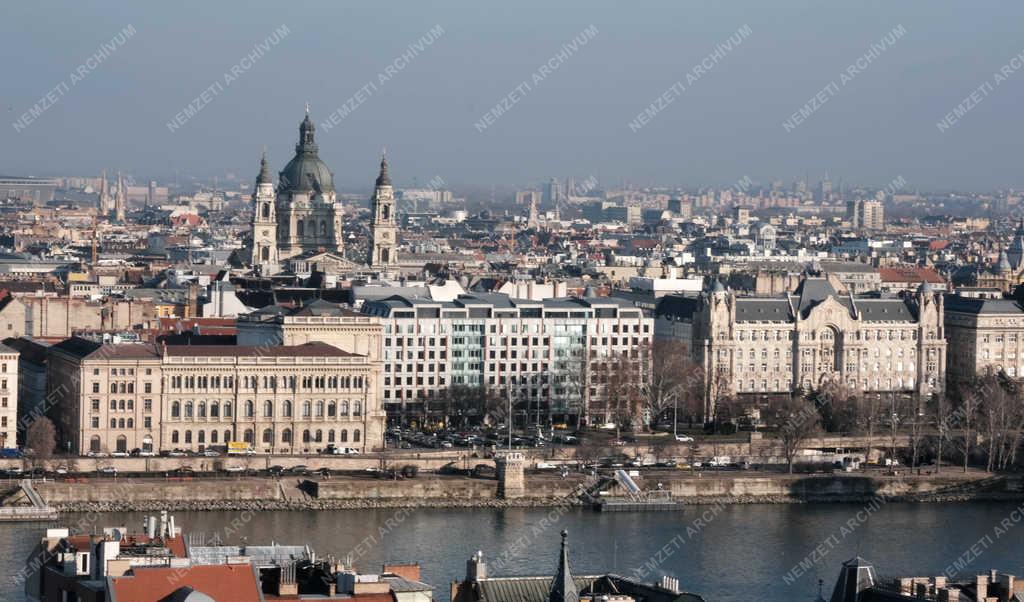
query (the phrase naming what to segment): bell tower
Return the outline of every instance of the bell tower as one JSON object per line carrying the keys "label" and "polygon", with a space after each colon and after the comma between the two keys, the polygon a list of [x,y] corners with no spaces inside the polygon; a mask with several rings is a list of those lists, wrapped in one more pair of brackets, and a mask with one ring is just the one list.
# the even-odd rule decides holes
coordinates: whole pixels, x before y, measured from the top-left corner
{"label": "bell tower", "polygon": [[396,222],[394,193],[388,172],[388,166],[386,156],[382,156],[379,175],[376,181],[375,191],[372,204],[372,216],[370,225],[371,235],[371,243],[367,261],[371,267],[380,268],[389,268],[397,263],[396,247],[397,243],[397,227]]}
{"label": "bell tower", "polygon": [[271,275],[277,272],[279,268],[278,252],[276,238],[277,225],[275,204],[276,200],[274,189],[267,163],[265,152],[260,161],[260,172],[257,178],[253,206],[252,233],[252,251],[251,266],[262,275]]}

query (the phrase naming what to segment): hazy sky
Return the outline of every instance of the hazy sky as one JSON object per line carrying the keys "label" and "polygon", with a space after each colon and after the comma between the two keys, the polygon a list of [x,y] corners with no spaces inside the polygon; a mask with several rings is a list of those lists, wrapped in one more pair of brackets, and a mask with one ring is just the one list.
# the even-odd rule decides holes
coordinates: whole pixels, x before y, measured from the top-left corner
{"label": "hazy sky", "polygon": [[[306,101],[310,103],[322,154],[341,186],[371,186],[380,149],[386,145],[397,184],[424,183],[437,175],[453,186],[526,184],[557,176],[597,177],[602,184],[724,185],[742,179],[819,179],[826,168],[835,180],[883,185],[902,175],[912,189],[1024,187],[1021,163],[1024,70],[1018,57],[1024,50],[1024,3],[1014,0],[971,3],[929,0],[834,2],[791,1],[509,2],[90,2],[7,2],[0,9],[0,56],[4,56],[0,174],[94,174],[104,167],[159,178],[175,172],[209,175],[233,172],[253,180],[264,145],[275,173],[291,156]],[[172,132],[167,124],[213,85],[201,109]],[[974,91],[973,106],[944,132],[936,125]],[[395,60],[437,25],[444,31],[408,61]],[[98,63],[88,60],[127,26],[135,31]],[[351,98],[357,108],[327,132],[320,125]],[[823,100],[794,128],[783,125],[817,94]],[[662,106],[636,131],[629,125],[662,94]],[[703,60],[745,26],[748,35],[710,61]],[[499,103],[510,108],[482,131],[475,125]],[[873,43],[881,51],[846,78],[847,68],[869,53]],[[558,59],[557,52],[581,34],[585,42]],[[267,48],[255,61],[241,61],[262,41]],[[282,24],[288,32],[274,44],[266,42]],[[360,100],[353,96],[371,81],[377,86]],[[888,44],[884,37],[901,26],[905,32]],[[39,114],[28,122],[21,119],[35,104]],[[712,66],[694,77],[694,65]],[[1009,75],[996,82],[1003,65]]]}

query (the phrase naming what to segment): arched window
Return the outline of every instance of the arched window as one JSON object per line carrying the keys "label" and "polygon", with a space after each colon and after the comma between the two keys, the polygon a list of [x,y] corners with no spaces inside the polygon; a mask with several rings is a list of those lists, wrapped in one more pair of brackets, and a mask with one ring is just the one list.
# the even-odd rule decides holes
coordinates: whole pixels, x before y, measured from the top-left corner
{"label": "arched window", "polygon": [[335,431],[331,428],[328,432],[328,443],[334,443],[335,441]]}
{"label": "arched window", "polygon": [[212,402],[210,406],[210,417],[214,418],[218,418],[220,413],[220,405],[216,402]]}
{"label": "arched window", "polygon": [[263,413],[264,417],[273,417],[274,414],[273,409],[273,402],[270,400],[266,400],[264,403]]}
{"label": "arched window", "polygon": [[92,436],[90,440],[90,451],[95,452],[101,452],[101,441],[99,436]]}
{"label": "arched window", "polygon": [[269,261],[269,247],[263,246],[260,251],[260,256],[262,261]]}
{"label": "arched window", "polygon": [[316,403],[316,417],[321,419],[324,415],[325,405],[323,400],[318,400]]}
{"label": "arched window", "polygon": [[300,219],[298,219],[296,227],[297,235],[301,237],[301,236],[305,235],[304,234],[305,227],[304,220]]}
{"label": "arched window", "polygon": [[252,429],[246,429],[244,433],[244,442],[245,442],[251,445],[254,444],[254,433]]}
{"label": "arched window", "polygon": [[254,417],[254,404],[252,400],[246,400],[245,405],[245,417],[249,418]]}
{"label": "arched window", "polygon": [[337,413],[337,405],[335,401],[331,400],[328,404],[327,409],[327,413],[328,417],[336,417]]}
{"label": "arched window", "polygon": [[190,430],[186,430],[184,434],[184,443],[189,444],[193,443],[192,442],[192,433]]}
{"label": "arched window", "polygon": [[193,404],[190,400],[185,403],[185,418],[192,418],[194,414]]}
{"label": "arched window", "polygon": [[134,422],[133,418],[128,418],[127,421],[127,428],[132,429],[130,428],[134,428]]}
{"label": "arched window", "polygon": [[232,437],[231,430],[225,430],[224,433],[223,441],[226,443],[232,440]]}
{"label": "arched window", "polygon": [[110,427],[113,428],[117,428],[117,422],[115,418],[111,418],[110,421]]}
{"label": "arched window", "polygon": [[218,440],[219,438],[219,432],[215,430],[211,430],[211,443],[215,444],[219,442]]}
{"label": "arched window", "polygon": [[126,408],[126,400],[123,399],[119,400],[118,405],[120,410],[125,410]]}
{"label": "arched window", "polygon": [[309,443],[311,440],[310,431],[307,429],[303,431],[302,438],[302,442],[305,443]]}
{"label": "arched window", "polygon": [[322,430],[319,429],[315,431],[315,442],[319,443],[323,441],[323,434]]}
{"label": "arched window", "polygon": [[303,402],[302,415],[303,418],[309,418],[311,414],[311,401],[307,400]]}
{"label": "arched window", "polygon": [[288,418],[292,417],[292,402],[289,400],[284,400],[282,408],[283,412],[283,416]]}
{"label": "arched window", "polygon": [[346,399],[340,402],[340,407],[339,414],[342,416],[347,416],[349,413],[349,403]]}
{"label": "arched window", "polygon": [[353,402],[353,414],[356,416],[360,416],[362,412],[362,406],[361,401],[357,400]]}
{"label": "arched window", "polygon": [[320,236],[324,237],[328,236],[327,235],[327,221],[325,220],[321,222]]}
{"label": "arched window", "polygon": [[353,442],[360,442],[360,430],[356,428],[353,432]]}
{"label": "arched window", "polygon": [[117,438],[116,443],[116,450],[119,452],[127,452],[127,440],[125,436],[122,435]]}
{"label": "arched window", "polygon": [[348,432],[345,428],[340,431],[339,438],[339,442],[344,443],[348,441]]}
{"label": "arched window", "polygon": [[273,438],[273,430],[268,428],[263,431],[262,440],[263,444],[272,444],[274,439]]}
{"label": "arched window", "polygon": [[177,430],[173,430],[171,436],[171,442],[175,444],[179,443],[179,433]]}
{"label": "arched window", "polygon": [[282,443],[288,444],[290,445],[292,441],[292,431],[289,429],[284,429],[282,432]]}
{"label": "arched window", "polygon": [[205,444],[205,431],[201,430],[197,432],[197,442],[200,444]]}
{"label": "arched window", "polygon": [[227,418],[232,417],[232,411],[233,413],[232,406],[233,408],[231,401],[224,404],[223,412],[223,416]]}
{"label": "arched window", "polygon": [[118,421],[118,428],[122,428],[121,429],[125,428],[125,420],[124,418],[120,418]]}
{"label": "arched window", "polygon": [[262,208],[262,217],[266,219],[269,219],[270,213],[270,204],[268,203],[263,203]]}
{"label": "arched window", "polygon": [[205,418],[207,414],[207,407],[205,401],[201,401],[198,405],[198,417]]}

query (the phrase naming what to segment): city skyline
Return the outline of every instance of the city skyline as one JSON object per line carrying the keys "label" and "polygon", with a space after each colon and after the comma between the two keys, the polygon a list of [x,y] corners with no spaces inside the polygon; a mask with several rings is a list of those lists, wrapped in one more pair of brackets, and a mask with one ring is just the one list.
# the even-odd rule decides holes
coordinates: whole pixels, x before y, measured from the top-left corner
{"label": "city skyline", "polygon": [[[289,157],[289,135],[306,102],[320,130],[321,151],[341,187],[362,187],[383,145],[401,166],[402,180],[425,182],[440,174],[452,187],[510,187],[551,174],[594,175],[600,182],[638,186],[726,186],[745,176],[760,182],[791,181],[827,171],[849,183],[886,183],[901,175],[920,190],[989,190],[1021,187],[1014,152],[1019,147],[1009,123],[1022,85],[1019,73],[1021,48],[1010,27],[1021,7],[1004,2],[987,14],[927,15],[912,3],[898,7],[814,7],[791,3],[769,6],[659,6],[638,12],[605,4],[507,11],[496,25],[483,10],[466,5],[408,9],[388,17],[384,31],[359,25],[380,18],[372,5],[311,5],[312,18],[207,6],[201,16],[187,9],[97,11],[70,5],[58,15],[33,6],[13,6],[0,43],[10,55],[32,57],[11,74],[22,83],[7,101],[7,142],[0,153],[0,172],[10,175],[93,174],[105,167],[155,175],[235,173],[247,180],[265,146],[274,171]],[[47,23],[57,43],[47,44],[31,29],[12,27],[23,22]],[[820,32],[829,31],[829,45],[821,45]]]}

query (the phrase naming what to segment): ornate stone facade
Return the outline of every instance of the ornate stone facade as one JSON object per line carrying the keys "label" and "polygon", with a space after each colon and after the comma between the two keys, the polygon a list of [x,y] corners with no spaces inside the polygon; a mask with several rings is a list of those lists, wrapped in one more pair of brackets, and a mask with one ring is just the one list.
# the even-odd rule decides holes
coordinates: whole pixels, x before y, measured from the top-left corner
{"label": "ornate stone facade", "polygon": [[713,416],[717,400],[731,396],[764,396],[789,393],[797,387],[813,389],[828,381],[840,381],[856,391],[872,393],[899,393],[922,396],[943,390],[946,364],[942,296],[925,286],[916,293],[901,297],[880,295],[860,296],[838,294],[824,278],[806,278],[793,294],[772,298],[739,297],[716,282],[713,289],[704,293],[693,317],[693,353],[708,375],[706,390],[706,415]]}

